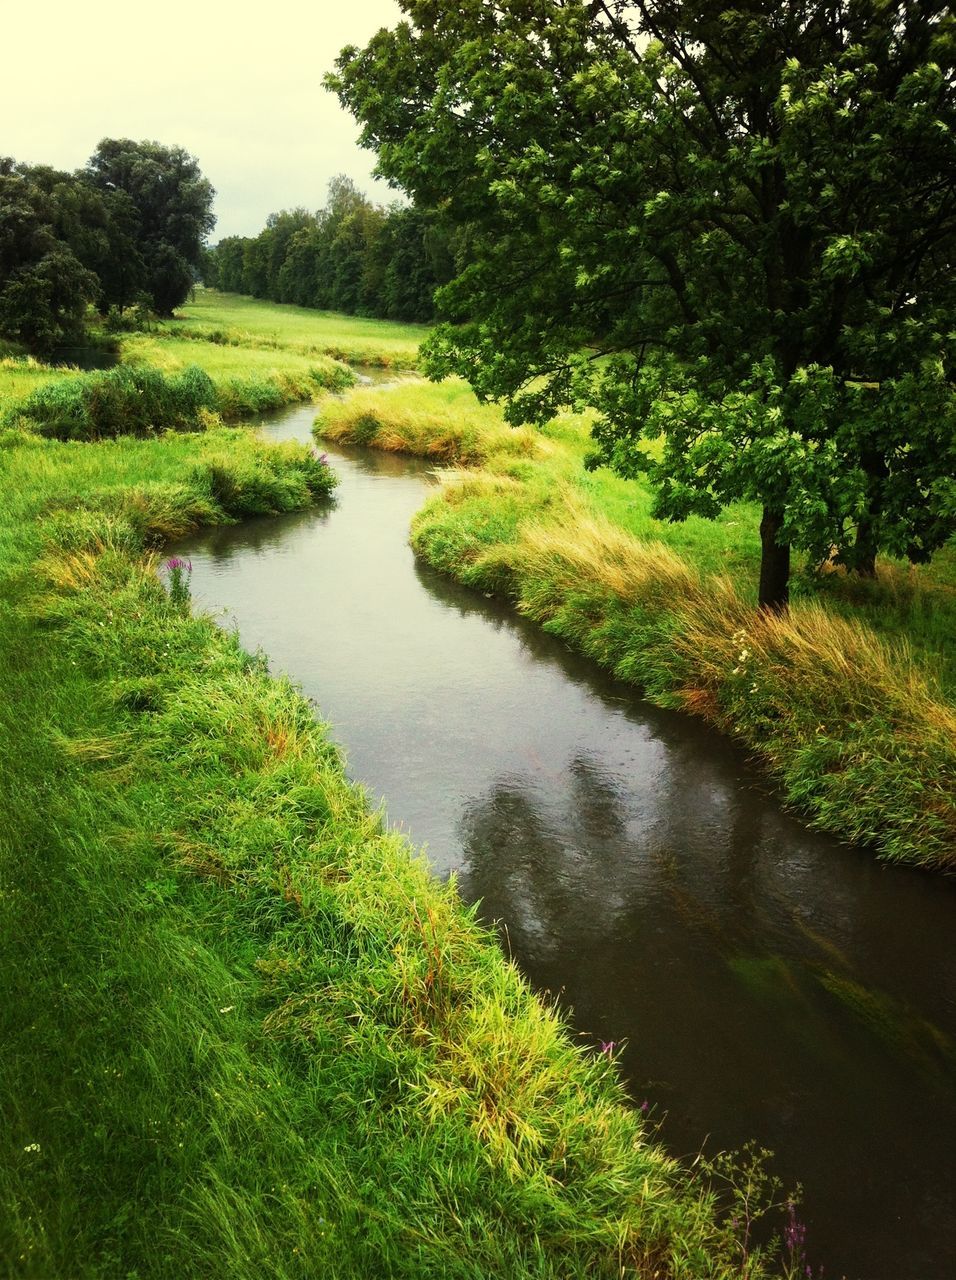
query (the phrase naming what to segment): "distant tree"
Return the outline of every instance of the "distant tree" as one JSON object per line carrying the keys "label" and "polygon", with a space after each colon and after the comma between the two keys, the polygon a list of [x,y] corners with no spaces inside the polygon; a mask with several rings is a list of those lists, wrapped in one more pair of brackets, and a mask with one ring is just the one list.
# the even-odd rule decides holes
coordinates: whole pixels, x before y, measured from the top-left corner
{"label": "distant tree", "polygon": [[281,300],[309,307],[316,306],[319,293],[318,272],[323,242],[323,234],[317,222],[301,228],[293,234],[288,243],[285,256],[279,272],[279,292]]}
{"label": "distant tree", "polygon": [[243,293],[243,270],[245,237],[232,236],[221,240],[213,252],[215,257],[217,280],[216,287],[228,292]]}
{"label": "distant tree", "polygon": [[17,166],[14,161],[0,159],[0,334],[42,354],[59,345],[81,340],[86,309],[99,293],[96,275],[86,269],[58,231],[58,208],[53,194],[24,166]]}
{"label": "distant tree", "polygon": [[268,296],[268,246],[261,237],[251,237],[244,239],[242,269],[242,291],[256,298],[264,298]]}
{"label": "distant tree", "polygon": [[199,277],[202,283],[209,288],[221,288],[219,273],[219,260],[215,249],[206,246],[200,255]]}
{"label": "distant tree", "polygon": [[103,139],[88,163],[87,174],[91,185],[112,197],[123,192],[135,217],[135,243],[144,266],[144,287],[152,296],[157,313],[168,316],[186,298],[199,269],[204,241],[216,222],[211,208],[215,190],[199,170],[198,162],[180,147],[171,147],[150,141],[135,142],[127,139]]}
{"label": "distant tree", "polygon": [[336,175],[329,184],[326,205],[315,214],[301,208],[271,214],[257,238],[226,237],[212,252],[204,272],[207,280],[215,279],[219,288],[300,305],[403,320],[428,320],[433,318],[435,285],[449,281],[454,273],[455,235],[434,212],[412,208],[397,202],[385,209],[371,202],[346,175]]}
{"label": "distant tree", "polygon": [[283,294],[281,275],[281,270],[287,255],[292,237],[301,230],[314,226],[316,222],[315,215],[302,207],[290,210],[284,210],[270,215],[261,236],[266,238],[267,260],[268,296],[275,301],[289,301]]}
{"label": "distant tree", "polygon": [[[377,150],[379,172],[468,231],[470,260],[440,299],[468,323],[438,329],[427,357],[432,374],[462,373],[483,397],[505,398],[512,421],[544,421],[564,404],[598,406],[598,456],[625,475],[648,473],[657,485],[657,515],[714,515],[729,501],[752,498],[762,505],[759,603],[770,610],[787,606],[791,545],[868,571],[881,547],[925,560],[956,527],[952,370],[956,201],[955,23],[943,0],[737,0],[728,6],[701,0],[470,0],[462,4],[399,0],[410,21],[342,54],[329,84],[363,124],[363,143]],[[663,436],[662,456],[643,447],[648,436]]]}
{"label": "distant tree", "polygon": [[454,261],[451,239],[433,212],[412,206],[396,205],[391,208],[383,232],[382,256],[386,264],[382,279],[379,313],[386,318],[404,321],[429,321],[435,314],[434,295],[437,286],[448,283],[454,275]]}

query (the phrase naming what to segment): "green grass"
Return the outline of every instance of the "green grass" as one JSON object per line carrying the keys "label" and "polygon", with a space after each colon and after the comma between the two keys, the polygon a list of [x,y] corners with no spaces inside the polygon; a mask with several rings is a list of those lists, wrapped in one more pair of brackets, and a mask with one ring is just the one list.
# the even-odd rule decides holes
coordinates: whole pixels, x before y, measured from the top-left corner
{"label": "green grass", "polygon": [[[325,388],[338,389],[341,362],[408,370],[416,367],[418,346],[427,332],[426,327],[339,315],[198,289],[193,301],[180,308],[173,322],[155,327],[151,332],[118,335],[122,364],[154,367],[167,375],[178,375],[193,366],[201,368],[215,383],[220,396],[219,411],[228,422],[299,401],[316,399]],[[74,369],[55,368],[25,356],[0,354],[0,418],[13,414],[25,400],[44,385],[94,376]]]}
{"label": "green grass", "polygon": [[602,471],[588,475],[581,466],[588,439],[586,421],[561,418],[536,438],[523,431],[502,442],[506,429],[493,408],[479,406],[462,383],[364,390],[322,408],[316,431],[332,438],[480,464],[479,470],[458,471],[413,521],[412,546],[429,562],[472,586],[508,595],[521,611],[641,689],[659,704],[699,713],[739,738],[761,758],[789,801],[817,824],[845,838],[871,844],[882,857],[934,868],[956,866],[956,675],[951,637],[956,631],[952,549],[927,570],[884,565],[875,584],[858,583],[836,572],[816,586],[804,578],[789,616],[781,620],[756,614],[754,586],[759,562],[758,513],[748,506],[730,507],[719,522],[696,520],[673,526],[652,519],[648,489]]}
{"label": "green grass", "polygon": [[[5,499],[0,515],[0,933],[3,938],[0,1079],[0,1273],[32,1280],[190,1277],[229,1280],[391,1277],[728,1277],[742,1274],[740,1238],[703,1183],[664,1155],[639,1113],[629,1109],[612,1063],[575,1045],[554,1011],[535,996],[448,885],[440,885],[351,785],[308,701],[214,625],[174,600],[155,548],[197,526],[301,507],[329,490],[329,471],[303,445],[270,446],[250,432],[220,428],[202,434],[120,438],[92,445],[9,433],[0,455]],[[757,1280],[771,1268],[752,1254],[746,1275]]]}
{"label": "green grass", "polygon": [[0,416],[8,409],[25,399],[42,386],[79,376],[80,370],[49,366],[31,357],[23,356],[0,357]]}
{"label": "green grass", "polygon": [[307,378],[312,370],[335,368],[331,358],[318,354],[307,355],[293,350],[266,348],[241,348],[166,336],[162,334],[134,334],[123,338],[122,357],[124,363],[149,365],[166,373],[177,373],[190,366],[200,366],[215,382],[255,378],[276,378],[289,375]]}
{"label": "green grass", "polygon": [[244,296],[197,288],[194,300],[177,309],[172,329],[177,334],[193,335],[225,345],[277,347],[285,351],[306,354],[322,353],[347,362],[410,369],[416,366],[418,347],[428,332],[427,326],[358,317],[257,300]]}

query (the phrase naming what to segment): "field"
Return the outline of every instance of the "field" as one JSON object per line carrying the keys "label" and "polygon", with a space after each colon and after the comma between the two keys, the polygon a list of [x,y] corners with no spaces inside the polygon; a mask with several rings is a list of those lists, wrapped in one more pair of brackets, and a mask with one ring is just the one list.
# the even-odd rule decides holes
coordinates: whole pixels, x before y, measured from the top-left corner
{"label": "field", "polygon": [[[336,362],[406,370],[416,366],[418,346],[426,331],[423,327],[312,311],[199,289],[192,301],[181,307],[171,322],[154,324],[150,331],[117,335],[121,364],[150,366],[171,375],[194,365],[204,370],[224,393],[225,418],[232,420],[286,403],[317,397],[330,382],[329,373]],[[53,367],[26,356],[0,355],[0,418],[15,414],[17,407],[41,386],[87,376],[78,369]]]}
{"label": "field", "polygon": [[287,352],[306,354],[322,353],[348,362],[406,369],[416,366],[418,346],[427,333],[427,327],[317,311],[286,304],[266,303],[242,296],[201,289],[196,291],[194,300],[180,308],[172,327],[175,331],[223,344],[250,346],[276,346]]}

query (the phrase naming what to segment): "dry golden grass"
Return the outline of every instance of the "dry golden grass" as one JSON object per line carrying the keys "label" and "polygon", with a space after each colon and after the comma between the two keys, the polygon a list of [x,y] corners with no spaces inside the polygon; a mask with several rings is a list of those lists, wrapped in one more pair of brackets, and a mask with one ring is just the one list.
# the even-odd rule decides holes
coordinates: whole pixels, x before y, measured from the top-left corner
{"label": "dry golden grass", "polygon": [[622,600],[630,602],[649,594],[695,599],[702,594],[700,574],[661,542],[642,542],[600,515],[589,512],[569,487],[560,490],[556,504],[559,513],[546,519],[534,519],[522,525],[514,559],[526,573],[554,576],[570,587],[583,581],[600,584]]}
{"label": "dry golden grass", "polygon": [[540,434],[529,428],[513,429],[502,422],[499,409],[488,405],[480,405],[468,387],[455,378],[437,387],[413,379],[390,387],[361,388],[342,401],[326,404],[317,420],[317,429],[323,438],[339,442],[367,445],[386,451],[411,454],[451,463],[478,464],[493,454],[508,458],[544,457],[552,447]]}

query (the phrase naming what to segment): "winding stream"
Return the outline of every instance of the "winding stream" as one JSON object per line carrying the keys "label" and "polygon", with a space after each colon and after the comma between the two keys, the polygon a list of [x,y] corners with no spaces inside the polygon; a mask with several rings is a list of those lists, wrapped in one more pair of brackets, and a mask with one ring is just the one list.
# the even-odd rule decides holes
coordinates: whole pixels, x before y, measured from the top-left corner
{"label": "winding stream", "polygon": [[[350,773],[385,803],[389,820],[426,849],[438,875],[456,872],[462,896],[499,924],[504,942],[535,986],[559,996],[586,1042],[616,1040],[633,1099],[649,1101],[669,1149],[682,1155],[740,1145],[751,1137],[776,1152],[775,1168],[788,1184],[803,1182],[808,1254],[829,1280],[949,1280],[956,1272],[956,955],[953,948],[956,890],[954,882],[876,864],[871,855],[809,830],[785,812],[741,751],[692,718],[659,710],[496,602],[457,585],[416,562],[407,544],[408,524],[432,482],[424,463],[364,451],[327,448],[342,482],[329,508],[212,531],[176,548],[192,558],[194,601],[236,623],[245,647],[267,652],[273,670],[286,671],[317,701],[346,752]],[[265,428],[273,437],[307,439],[315,408],[305,405],[274,416]]]}

